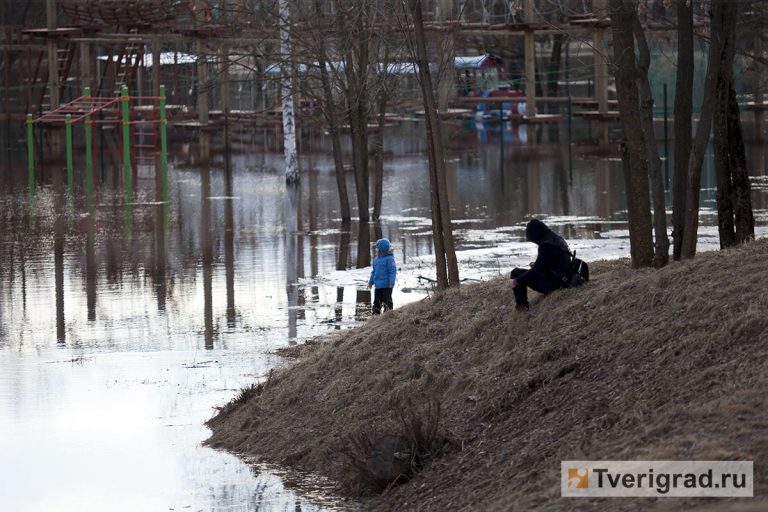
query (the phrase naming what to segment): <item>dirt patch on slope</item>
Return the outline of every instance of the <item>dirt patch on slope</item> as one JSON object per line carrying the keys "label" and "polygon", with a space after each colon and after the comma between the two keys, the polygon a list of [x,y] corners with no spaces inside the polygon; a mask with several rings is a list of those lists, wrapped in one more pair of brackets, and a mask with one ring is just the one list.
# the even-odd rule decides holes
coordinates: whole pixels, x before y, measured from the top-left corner
{"label": "dirt patch on slope", "polygon": [[[362,432],[397,428],[396,408],[407,398],[441,403],[441,429],[450,441],[441,456],[431,459],[414,479],[381,495],[365,498],[365,508],[420,510],[649,510],[716,509],[751,510],[752,505],[768,506],[765,478],[768,458],[768,273],[768,241],[760,241],[734,250],[702,254],[692,262],[672,264],[661,270],[632,270],[623,261],[594,264],[592,283],[582,288],[557,292],[534,302],[535,316],[517,315],[507,278],[464,286],[388,313],[358,328],[333,335],[289,367],[277,371],[258,391],[224,409],[208,423],[213,430],[210,445],[321,473],[345,482],[350,468],[343,454],[350,439]],[[755,500],[615,499],[564,499],[559,496],[560,461],[583,459],[755,460]]]}

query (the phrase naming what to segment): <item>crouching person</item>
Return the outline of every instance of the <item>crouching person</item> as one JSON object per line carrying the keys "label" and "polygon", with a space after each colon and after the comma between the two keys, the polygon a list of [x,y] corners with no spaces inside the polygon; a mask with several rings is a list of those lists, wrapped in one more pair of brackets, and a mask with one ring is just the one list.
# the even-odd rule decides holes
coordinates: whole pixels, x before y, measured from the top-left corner
{"label": "crouching person", "polygon": [[380,239],[375,244],[377,250],[377,254],[372,263],[372,271],[369,280],[369,287],[375,286],[374,300],[372,312],[376,315],[381,313],[383,305],[388,310],[393,309],[392,292],[395,285],[397,270],[394,256],[391,247],[390,241],[386,239]]}
{"label": "crouching person", "polygon": [[553,232],[542,222],[537,219],[533,219],[526,225],[526,239],[538,245],[538,255],[536,261],[532,263],[530,269],[515,268],[511,273],[511,285],[514,290],[517,311],[525,312],[529,310],[529,304],[527,294],[528,288],[543,294],[547,294],[562,287],[567,280],[570,270],[570,259],[569,248],[563,238]]}

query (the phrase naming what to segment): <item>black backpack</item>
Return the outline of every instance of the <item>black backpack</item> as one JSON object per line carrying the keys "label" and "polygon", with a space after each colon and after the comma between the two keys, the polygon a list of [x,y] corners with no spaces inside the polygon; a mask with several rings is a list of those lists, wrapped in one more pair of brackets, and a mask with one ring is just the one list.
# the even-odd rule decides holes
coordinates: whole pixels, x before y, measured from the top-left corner
{"label": "black backpack", "polygon": [[563,288],[570,288],[577,287],[589,281],[589,268],[586,262],[576,257],[576,251],[570,251],[558,244],[550,240],[547,240],[541,243],[553,245],[568,255],[570,261],[568,274],[564,276],[560,277]]}
{"label": "black backpack", "polygon": [[586,262],[576,257],[576,250],[569,252],[570,260],[570,276],[564,277],[563,282],[567,281],[566,287],[577,287],[589,281],[589,267]]}

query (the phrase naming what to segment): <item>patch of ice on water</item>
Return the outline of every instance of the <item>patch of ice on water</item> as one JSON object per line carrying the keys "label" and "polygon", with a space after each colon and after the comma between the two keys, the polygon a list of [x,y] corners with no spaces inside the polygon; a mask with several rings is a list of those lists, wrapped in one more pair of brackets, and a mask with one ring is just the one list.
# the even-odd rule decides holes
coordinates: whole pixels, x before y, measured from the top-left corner
{"label": "patch of ice on water", "polygon": [[602,224],[611,222],[595,216],[550,216],[542,215],[537,217],[544,221],[549,226],[571,225],[592,224]]}
{"label": "patch of ice on water", "polygon": [[486,221],[483,219],[452,219],[451,223],[455,225],[456,224],[481,223]]}
{"label": "patch of ice on water", "polygon": [[455,236],[470,243],[473,242],[501,242],[508,241],[510,236],[509,232],[493,230],[469,229],[454,230]]}
{"label": "patch of ice on water", "polygon": [[344,233],[341,229],[335,228],[329,228],[327,229],[322,229],[310,231],[305,232],[308,235],[323,236],[336,235]]}
{"label": "patch of ice on water", "polygon": [[382,221],[392,222],[396,222],[402,224],[406,223],[410,224],[431,225],[432,222],[430,218],[424,217],[413,216],[395,215],[384,215],[380,217]]}

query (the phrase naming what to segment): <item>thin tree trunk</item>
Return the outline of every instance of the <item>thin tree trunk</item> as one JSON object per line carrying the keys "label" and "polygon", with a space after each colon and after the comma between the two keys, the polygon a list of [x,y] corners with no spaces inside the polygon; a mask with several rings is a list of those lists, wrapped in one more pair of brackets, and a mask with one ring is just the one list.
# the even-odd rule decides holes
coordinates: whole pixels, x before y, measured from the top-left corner
{"label": "thin tree trunk", "polygon": [[[322,34],[318,41],[319,66],[325,106],[324,113],[327,121],[332,144],[332,150],[334,161],[335,175],[340,204],[340,211],[342,222],[348,228],[351,218],[351,212],[345,176],[343,158],[336,111],[336,104],[334,100],[327,64],[325,42],[324,36]],[[316,15],[322,19],[323,15],[321,0],[315,0],[314,4]]]}
{"label": "thin tree trunk", "polygon": [[701,181],[701,170],[706,149],[709,143],[713,116],[717,81],[721,62],[724,43],[723,38],[723,4],[725,0],[713,1],[713,13],[710,26],[711,33],[708,65],[702,106],[695,138],[692,145],[688,164],[687,178],[686,202],[681,253],[682,258],[691,258],[695,257],[698,230],[699,212],[699,200]]}
{"label": "thin tree trunk", "polygon": [[[436,158],[435,154],[432,119],[429,115],[425,115],[426,134],[428,158],[430,189],[430,200],[434,249],[436,269],[436,278],[438,290],[448,288],[449,284],[447,270],[447,265],[443,235],[439,195],[437,181]],[[424,44],[417,44],[418,48],[415,56],[418,66],[423,98],[432,93],[431,87],[427,92],[424,79],[423,66],[428,69],[429,63],[426,57],[426,51],[422,59],[421,46]],[[410,0],[412,13],[421,10],[419,0]],[[424,99],[425,105],[428,100]]]}
{"label": "thin tree trunk", "polygon": [[436,276],[438,289],[444,289],[449,286],[445,248],[443,237],[442,222],[440,211],[440,205],[437,182],[436,158],[435,158],[432,120],[425,115],[428,154],[428,158],[430,185],[430,201],[432,221],[433,241],[435,252]]}
{"label": "thin tree trunk", "polygon": [[648,174],[648,157],[639,106],[639,98],[636,79],[638,75],[635,59],[635,47],[633,33],[633,22],[636,17],[635,6],[621,0],[611,0],[611,15],[614,44],[615,76],[621,123],[625,139],[626,149],[625,157],[630,160],[625,169],[630,173],[626,180],[629,187],[626,192],[629,206],[628,217],[631,259],[634,267],[652,266],[654,257]]}
{"label": "thin tree trunk", "polygon": [[[718,231],[721,249],[737,245],[734,221],[734,196],[731,178],[731,166],[734,160],[730,152],[731,138],[729,118],[729,109],[730,91],[732,84],[732,75],[733,59],[735,54],[733,30],[731,28],[731,18],[729,6],[724,6],[723,11],[722,35],[723,47],[715,91],[712,134],[713,138],[715,169],[717,189],[716,197],[718,218]],[[735,30],[735,15],[732,22]]]}
{"label": "thin tree trunk", "polygon": [[673,185],[673,213],[672,217],[673,231],[673,258],[678,261],[681,256],[682,243],[684,231],[685,208],[687,193],[687,173],[692,137],[692,102],[694,58],[693,2],[685,1],[677,1],[678,49],[675,96],[674,103],[674,131],[675,153]]}
{"label": "thin tree trunk", "polygon": [[[386,82],[381,83],[378,98],[377,131],[373,141],[374,151],[374,169],[373,212],[372,217],[374,221],[380,220],[383,195],[383,165],[384,129],[386,117],[386,110],[389,93]],[[381,63],[382,71],[386,76],[389,65],[389,48],[385,46],[383,60]]]}
{"label": "thin tree trunk", "polygon": [[[348,30],[355,46],[348,49],[345,56],[345,72],[347,83],[348,109],[348,116],[351,132],[353,166],[354,170],[359,222],[357,259],[356,264],[357,268],[363,268],[370,265],[370,252],[368,248],[370,241],[370,232],[368,224],[370,219],[369,206],[368,159],[368,141],[367,126],[368,122],[367,101],[367,85],[366,80],[369,62],[368,55],[367,29],[352,20]],[[347,25],[339,9],[337,14],[340,28]]]}
{"label": "thin tree trunk", "polygon": [[718,231],[721,249],[733,246],[737,244],[735,231],[734,218],[733,189],[731,179],[731,157],[729,153],[729,125],[728,121],[729,81],[722,75],[718,78],[716,104],[713,116],[713,141],[717,192],[716,196],[718,220]]}
{"label": "thin tree trunk", "polygon": [[367,96],[365,77],[368,65],[368,55],[366,38],[361,34],[357,40],[358,47],[356,52],[349,51],[347,55],[346,70],[349,93],[349,117],[352,139],[353,164],[355,173],[358,210],[358,215],[361,222],[368,222],[370,218],[369,207],[368,158],[368,140],[367,127],[368,123]]}
{"label": "thin tree trunk", "polygon": [[751,199],[751,190],[744,146],[743,133],[741,126],[740,112],[733,83],[731,83],[729,103],[729,123],[732,127],[729,134],[732,144],[732,154],[736,157],[732,170],[732,181],[735,198],[735,213],[736,235],[737,241],[744,243],[755,239],[755,224]]}
{"label": "thin tree trunk", "polygon": [[336,270],[346,270],[349,263],[349,253],[351,234],[351,227],[350,223],[342,223],[341,232],[339,238],[339,245],[336,266]]}
{"label": "thin tree trunk", "polygon": [[459,286],[459,274],[451,223],[450,207],[447,190],[445,161],[441,125],[438,115],[431,75],[428,61],[421,6],[420,0],[412,0],[410,5],[414,23],[414,37],[416,45],[417,59],[425,109],[428,142],[431,142],[430,152],[431,168],[431,184],[433,199],[433,224],[439,219],[440,236],[435,241],[435,248],[437,253],[439,240],[443,242],[446,268],[447,272],[447,282],[443,281],[445,277],[438,275],[438,287],[444,282],[444,286]]}
{"label": "thin tree trunk", "polygon": [[658,146],[654,128],[653,113],[654,102],[648,76],[650,64],[650,53],[644,31],[638,17],[635,15],[633,23],[636,43],[639,51],[638,72],[638,86],[641,100],[640,105],[648,159],[653,200],[653,221],[655,240],[655,246],[654,265],[658,268],[666,265],[669,260],[669,242],[667,232],[665,194],[661,160],[658,154]]}
{"label": "thin tree trunk", "polygon": [[378,121],[377,123],[378,129],[374,138],[374,166],[374,200],[372,219],[376,221],[380,220],[383,195],[383,159],[384,161],[383,148],[384,144],[383,139],[387,100],[386,96],[382,95],[379,99],[378,106]]}
{"label": "thin tree trunk", "polygon": [[713,122],[716,179],[717,185],[718,228],[721,248],[731,247],[754,238],[754,221],[752,210],[746,158],[739,110],[734,86],[733,69],[736,46],[736,30],[739,8],[737,3],[726,2],[722,7],[722,40],[723,48],[717,82]]}
{"label": "thin tree trunk", "polygon": [[347,55],[345,66],[348,86],[348,120],[350,125],[352,145],[352,155],[358,210],[358,216],[361,222],[369,222],[369,213],[367,167],[367,114],[359,105],[361,92],[359,86],[356,82],[356,73],[352,70],[355,64],[351,50]]}
{"label": "thin tree trunk", "polygon": [[[338,121],[334,112],[335,106],[332,102],[328,107],[329,113],[327,118],[332,145],[332,150],[334,161],[334,171],[339,197],[342,223],[347,224],[351,221],[351,211],[344,167],[344,158],[341,146],[341,140],[338,125]],[[324,79],[324,88],[327,86],[325,93],[327,100],[333,101],[330,85],[327,75]],[[330,93],[331,97],[327,97]],[[325,63],[320,64],[325,66]]]}
{"label": "thin tree trunk", "polygon": [[740,111],[737,101],[733,73],[733,62],[735,54],[736,40],[736,30],[740,4],[736,3],[730,3],[726,6],[728,14],[727,19],[729,50],[728,54],[729,62],[729,84],[726,104],[724,108],[727,114],[726,121],[728,128],[728,146],[730,157],[730,175],[733,197],[735,224],[735,238],[737,243],[743,243],[754,239],[754,219],[751,201],[751,189],[749,180]]}
{"label": "thin tree trunk", "polygon": [[293,72],[290,37],[289,32],[290,16],[288,0],[280,0],[279,6],[280,16],[280,40],[283,72],[282,87],[282,115],[284,138],[285,178],[287,183],[292,184],[298,183],[300,177],[298,164],[293,96]]}
{"label": "thin tree trunk", "polygon": [[450,210],[450,204],[447,187],[447,170],[445,164],[445,152],[444,148],[441,122],[437,116],[437,112],[435,109],[431,114],[433,126],[432,132],[434,143],[435,171],[436,170],[440,209],[441,223],[449,283],[449,286],[459,286],[460,281],[457,258],[455,252],[455,244],[452,229],[452,222]]}

